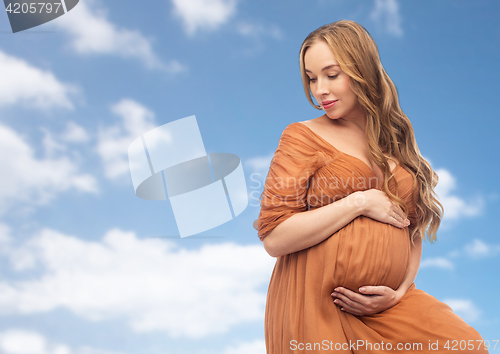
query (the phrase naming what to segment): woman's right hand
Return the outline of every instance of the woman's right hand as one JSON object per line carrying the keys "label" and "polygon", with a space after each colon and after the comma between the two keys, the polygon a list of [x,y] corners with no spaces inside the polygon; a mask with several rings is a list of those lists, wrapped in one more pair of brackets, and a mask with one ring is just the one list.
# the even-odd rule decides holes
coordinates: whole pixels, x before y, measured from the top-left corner
{"label": "woman's right hand", "polygon": [[390,224],[397,227],[402,228],[409,226],[410,220],[406,219],[403,211],[396,203],[391,200],[385,192],[377,189],[369,189],[364,191],[358,191],[355,200],[356,205],[361,205],[361,215],[366,216],[379,221]]}

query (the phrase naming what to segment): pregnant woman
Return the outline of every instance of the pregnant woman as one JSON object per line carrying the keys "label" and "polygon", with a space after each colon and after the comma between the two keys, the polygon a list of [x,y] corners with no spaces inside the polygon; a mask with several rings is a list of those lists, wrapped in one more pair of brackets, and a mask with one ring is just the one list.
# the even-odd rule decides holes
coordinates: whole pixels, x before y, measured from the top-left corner
{"label": "pregnant woman", "polygon": [[261,198],[261,212],[254,224],[267,252],[277,258],[268,289],[265,317],[265,339],[268,354],[309,352],[379,353],[389,351],[424,353],[459,351],[488,353],[479,333],[454,313],[449,306],[415,287],[414,281],[418,271],[426,229],[428,239],[433,243],[442,215],[442,206],[433,194],[439,177],[420,154],[410,121],[400,108],[395,87],[381,64],[377,47],[370,35],[362,26],[352,21],[341,20],[315,30],[304,41],[300,51],[300,68],[306,95],[310,103],[326,113],[318,118],[289,124],[283,132],[272,161]]}

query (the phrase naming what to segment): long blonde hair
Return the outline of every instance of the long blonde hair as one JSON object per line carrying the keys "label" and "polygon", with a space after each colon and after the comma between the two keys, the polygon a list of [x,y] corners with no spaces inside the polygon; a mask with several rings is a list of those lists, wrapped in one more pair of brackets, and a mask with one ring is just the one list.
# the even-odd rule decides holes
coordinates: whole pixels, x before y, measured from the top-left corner
{"label": "long blonde hair", "polygon": [[432,244],[437,239],[436,235],[444,210],[435,193],[434,189],[438,182],[438,175],[421,155],[414,136],[414,132],[410,121],[400,108],[396,88],[384,69],[381,63],[377,46],[367,30],[358,23],[348,20],[340,20],[316,29],[305,38],[300,50],[300,68],[303,84],[307,98],[314,107],[321,110],[323,108],[313,102],[308,76],[305,71],[304,56],[307,49],[321,39],[329,45],[342,71],[351,77],[350,86],[357,97],[358,103],[366,114],[366,136],[372,158],[381,169],[384,175],[383,191],[407,213],[408,209],[404,200],[390,191],[388,182],[393,178],[397,189],[397,183],[391,171],[384,153],[397,158],[402,166],[412,175],[414,183],[412,192],[415,196],[418,191],[418,197],[416,203],[417,225],[411,225],[413,230],[410,236],[412,243],[418,234],[425,240],[425,233]]}

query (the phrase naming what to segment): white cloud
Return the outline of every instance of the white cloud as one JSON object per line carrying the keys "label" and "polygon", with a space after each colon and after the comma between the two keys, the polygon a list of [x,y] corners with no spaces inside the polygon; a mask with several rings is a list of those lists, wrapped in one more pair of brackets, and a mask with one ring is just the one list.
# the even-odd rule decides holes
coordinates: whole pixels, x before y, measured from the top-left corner
{"label": "white cloud", "polygon": [[478,198],[474,200],[466,201],[459,197],[452,194],[454,189],[456,188],[456,183],[455,179],[447,169],[435,169],[439,177],[439,181],[435,189],[435,191],[438,196],[439,200],[442,204],[444,209],[444,216],[443,220],[449,219],[454,220],[464,217],[477,215],[482,211],[484,203],[482,199]]}
{"label": "white cloud", "polygon": [[283,39],[283,34],[281,30],[278,26],[274,25],[265,25],[261,23],[254,23],[245,21],[237,23],[235,29],[237,33],[251,41],[251,44],[246,44],[241,50],[242,54],[249,55],[254,55],[262,51],[265,47],[265,38],[271,38],[275,40],[279,40]]}
{"label": "white cloud", "polygon": [[453,263],[449,260],[445,258],[441,257],[437,257],[435,258],[428,258],[421,261],[420,268],[424,268],[428,267],[435,268],[449,269],[453,271],[454,267]]}
{"label": "white cloud", "polygon": [[97,6],[99,2],[96,0],[89,0],[85,1],[80,1],[76,7],[56,21],[52,21],[51,24],[60,28],[72,38],[71,44],[71,48],[80,54],[113,55],[129,58],[134,58],[143,62],[148,68],[165,70],[174,73],[182,71],[186,68],[175,60],[165,63],[160,60],[154,52],[151,45],[152,40],[143,36],[139,31],[122,28],[118,27],[107,19],[107,11],[101,6]]}
{"label": "white cloud", "polygon": [[253,171],[250,177],[251,184],[249,186],[250,191],[248,197],[251,206],[260,207],[259,200],[267,175],[274,153],[269,154],[271,155],[265,156],[259,156],[245,160],[245,166],[249,166],[249,170]]}
{"label": "white cloud", "polygon": [[479,256],[479,257],[483,256],[483,257],[488,255],[489,252],[490,254],[490,248],[482,241],[478,239],[474,239],[472,243],[473,244],[466,245],[465,248],[466,252],[471,256]]}
{"label": "white cloud", "polygon": [[263,173],[267,174],[268,171],[270,167],[271,161],[274,155],[274,152],[266,156],[259,156],[247,159],[244,164],[247,165],[255,172]]}
{"label": "white cloud", "polygon": [[236,11],[236,0],[172,0],[174,14],[180,18],[183,22],[185,31],[189,35],[194,35],[197,30],[214,30],[228,21],[230,17],[234,15]]}
{"label": "white cloud", "polygon": [[478,239],[474,239],[471,243],[464,246],[464,250],[467,255],[473,258],[482,258],[491,257],[497,255],[500,251],[500,245],[489,245],[482,241]]}
{"label": "white cloud", "polygon": [[500,244],[488,244],[483,241],[479,239],[474,239],[469,243],[464,245],[462,249],[455,249],[449,252],[447,257],[440,257],[427,259],[421,262],[421,267],[433,267],[453,269],[454,265],[450,258],[456,258],[461,257],[462,260],[466,256],[471,259],[482,259],[495,256],[500,254]]}
{"label": "white cloud", "polygon": [[473,322],[477,320],[480,316],[481,312],[474,304],[471,300],[463,299],[444,299],[443,302],[450,306],[455,313],[461,317],[464,321],[469,322]]}
{"label": "white cloud", "polygon": [[5,354],[119,354],[117,353],[89,347],[82,347],[75,349],[73,349],[66,345],[52,342],[48,340],[42,335],[36,332],[19,329],[10,329],[0,333],[0,353]]}
{"label": "white cloud", "polygon": [[237,26],[237,32],[244,36],[257,38],[263,36],[269,36],[277,40],[282,39],[283,34],[280,28],[275,25],[264,25],[260,23],[240,22]]}
{"label": "white cloud", "polygon": [[97,150],[102,160],[103,165],[106,177],[113,179],[130,175],[128,159],[128,147],[136,138],[148,131],[156,127],[154,120],[154,113],[145,107],[133,100],[129,99],[123,99],[111,107],[111,111],[121,118],[121,122],[115,125],[108,127],[100,128],[98,134],[98,139]]}
{"label": "white cloud", "polygon": [[[92,321],[120,318],[124,318],[133,330],[139,332],[162,330],[173,336],[202,337],[210,334],[226,332],[232,326],[248,321],[263,320],[266,296],[264,286],[268,284],[275,260],[267,254],[261,245],[242,246],[232,243],[205,245],[197,249],[186,249],[178,247],[174,242],[154,238],[138,239],[134,233],[113,229],[106,233],[100,242],[86,241],[51,230],[45,229],[21,245],[11,246],[7,257],[17,271],[36,268],[40,276],[23,280],[0,281],[0,314],[32,314],[51,311],[57,308],[64,308],[83,318]],[[16,266],[19,254],[24,254],[24,264]]]}
{"label": "white cloud", "polygon": [[[0,177],[0,213],[5,211],[10,206],[18,203],[25,204],[43,204],[47,203],[60,193],[72,189],[84,192],[97,192],[97,182],[93,176],[79,172],[78,165],[72,160],[66,157],[52,158],[53,157],[36,158],[33,148],[26,142],[25,138],[7,126],[0,125],[0,163],[2,170]],[[51,141],[44,143],[50,145]]]}
{"label": "white cloud", "polygon": [[86,130],[81,126],[75,123],[75,122],[70,121],[66,123],[66,126],[65,131],[61,134],[60,139],[67,142],[76,143],[81,143],[86,142],[89,140],[89,136]]}
{"label": "white cloud", "polygon": [[74,106],[70,99],[71,94],[79,94],[80,91],[77,86],[59,81],[50,71],[40,69],[30,64],[23,59],[8,55],[0,51],[0,106],[20,106],[46,110],[52,108],[61,108],[73,110]]}
{"label": "white cloud", "polygon": [[45,153],[45,156],[51,157],[57,154],[57,152],[62,152],[66,150],[66,146],[63,144],[59,142],[53,137],[52,132],[48,129],[44,127],[43,127],[39,129],[43,130],[42,131],[44,136],[42,140],[42,145],[44,149]]}
{"label": "white cloud", "polygon": [[0,251],[2,251],[5,247],[7,245],[11,242],[10,231],[10,227],[7,225],[0,222]]}
{"label": "white cloud", "polygon": [[266,353],[266,350],[265,341],[257,339],[251,342],[241,343],[233,347],[233,346],[228,347],[224,352],[224,354],[262,354]]}
{"label": "white cloud", "polygon": [[403,31],[401,27],[401,17],[399,11],[399,5],[397,0],[375,0],[375,6],[370,15],[370,18],[380,27],[392,35],[399,37],[403,36]]}

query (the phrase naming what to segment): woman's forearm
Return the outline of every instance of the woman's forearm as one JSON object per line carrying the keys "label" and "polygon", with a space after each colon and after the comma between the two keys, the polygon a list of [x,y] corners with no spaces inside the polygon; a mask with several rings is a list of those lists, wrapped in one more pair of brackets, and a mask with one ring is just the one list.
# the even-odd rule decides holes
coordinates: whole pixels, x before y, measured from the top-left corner
{"label": "woman's forearm", "polygon": [[[414,245],[411,246],[411,256],[409,268],[406,275],[405,279],[401,285],[400,285],[396,291],[401,297],[406,293],[408,289],[415,280],[419,269],[421,260],[422,252],[422,239],[419,233],[417,233],[417,237],[415,238]],[[411,229],[410,232],[411,235]]]}
{"label": "woman's forearm", "polygon": [[333,203],[311,210],[295,214],[275,227],[263,240],[264,247],[269,254],[273,257],[277,257],[299,251],[313,246],[323,241],[352,221],[355,218],[363,214],[364,206],[356,204],[356,196],[361,192],[355,192]]}

